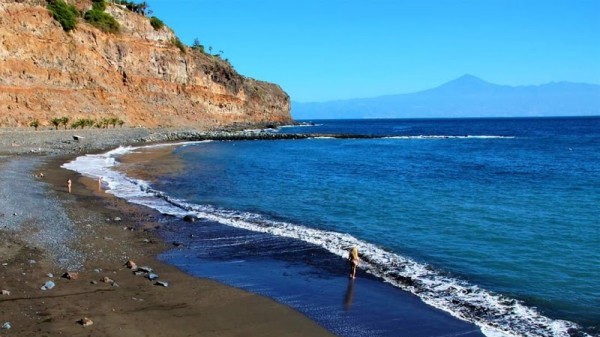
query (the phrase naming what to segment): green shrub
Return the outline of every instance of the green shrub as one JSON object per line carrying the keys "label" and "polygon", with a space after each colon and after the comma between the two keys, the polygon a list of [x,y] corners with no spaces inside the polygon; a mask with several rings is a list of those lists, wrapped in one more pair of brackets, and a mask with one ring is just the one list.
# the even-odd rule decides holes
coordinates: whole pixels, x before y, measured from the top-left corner
{"label": "green shrub", "polygon": [[108,33],[118,33],[120,29],[119,23],[109,14],[99,10],[93,9],[85,13],[84,18],[87,22],[101,30]]}
{"label": "green shrub", "polygon": [[181,52],[185,53],[186,51],[185,46],[178,37],[176,37],[171,40],[172,44],[179,48]]}
{"label": "green shrub", "polygon": [[75,7],[64,2],[64,0],[52,0],[48,2],[47,7],[52,14],[53,18],[59,22],[65,31],[70,31],[76,27],[78,12]]}
{"label": "green shrub", "polygon": [[105,11],[106,7],[106,4],[104,0],[92,0],[92,9],[94,10],[103,11],[101,12]]}
{"label": "green shrub", "polygon": [[150,18],[150,23],[155,30],[159,30],[163,28],[165,26],[164,22],[155,16],[154,16]]}

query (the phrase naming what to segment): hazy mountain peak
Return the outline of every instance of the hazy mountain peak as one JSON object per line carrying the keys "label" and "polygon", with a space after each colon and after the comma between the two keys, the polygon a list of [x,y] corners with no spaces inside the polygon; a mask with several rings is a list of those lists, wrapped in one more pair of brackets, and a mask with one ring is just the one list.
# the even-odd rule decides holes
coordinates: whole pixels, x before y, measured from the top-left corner
{"label": "hazy mountain peak", "polygon": [[469,74],[466,74],[458,78],[445,83],[431,90],[441,91],[439,90],[446,90],[454,92],[459,91],[459,92],[470,91],[486,88],[494,87],[498,85],[487,82],[480,78]]}
{"label": "hazy mountain peak", "polygon": [[292,113],[296,119],[345,118],[422,118],[443,117],[447,118],[466,117],[516,117],[551,116],[581,116],[600,115],[600,85],[579,83],[562,82],[532,86],[512,86],[493,84],[468,73],[458,78],[432,89],[410,94],[391,95],[372,98],[320,103],[302,103],[292,102]]}

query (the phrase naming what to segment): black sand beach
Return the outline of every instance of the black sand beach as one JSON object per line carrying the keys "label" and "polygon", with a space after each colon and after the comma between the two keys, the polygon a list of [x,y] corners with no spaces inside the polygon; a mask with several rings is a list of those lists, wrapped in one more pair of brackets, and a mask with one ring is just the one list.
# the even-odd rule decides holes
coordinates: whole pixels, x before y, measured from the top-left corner
{"label": "black sand beach", "polygon": [[[132,206],[98,190],[97,182],[58,167],[71,156],[139,142],[153,133],[145,129],[116,129],[111,130],[55,131],[25,131],[1,130],[0,135],[0,255],[1,270],[0,289],[5,290],[0,298],[0,323],[11,328],[2,330],[2,336],[209,336],[326,336],[331,334],[298,312],[275,301],[212,281],[195,278],[157,260],[155,256],[169,247],[155,236],[158,214],[152,211]],[[160,279],[168,282],[168,287],[157,285],[142,275],[136,276],[125,264],[129,259],[139,266],[150,266]],[[51,280],[55,286],[47,291],[40,288]],[[84,316],[94,323],[85,327],[81,324]],[[72,193],[68,193],[66,182],[72,180]],[[73,280],[61,277],[69,271]],[[73,139],[73,134],[83,137],[78,141]]]}

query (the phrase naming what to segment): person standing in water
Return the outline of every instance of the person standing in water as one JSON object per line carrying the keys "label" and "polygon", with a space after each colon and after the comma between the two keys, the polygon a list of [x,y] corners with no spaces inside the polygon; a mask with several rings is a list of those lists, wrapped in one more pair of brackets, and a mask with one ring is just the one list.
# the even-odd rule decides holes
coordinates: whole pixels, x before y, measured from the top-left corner
{"label": "person standing in water", "polygon": [[356,275],[356,272],[359,262],[358,250],[357,247],[353,247],[349,252],[348,260],[351,266],[351,269],[350,278],[354,279]]}

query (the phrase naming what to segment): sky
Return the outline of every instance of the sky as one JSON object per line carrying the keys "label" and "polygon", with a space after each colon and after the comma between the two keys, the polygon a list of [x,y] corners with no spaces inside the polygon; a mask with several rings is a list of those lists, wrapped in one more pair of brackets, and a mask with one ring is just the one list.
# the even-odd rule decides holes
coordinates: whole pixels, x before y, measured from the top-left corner
{"label": "sky", "polygon": [[594,0],[409,0],[146,0],[154,14],[172,28],[184,43],[191,45],[196,37],[207,49],[211,45],[213,53],[221,52],[242,75],[279,84],[296,102],[317,102],[415,92],[435,87],[466,74],[471,74],[493,83],[507,85],[533,85],[563,81],[600,84],[600,1]]}

